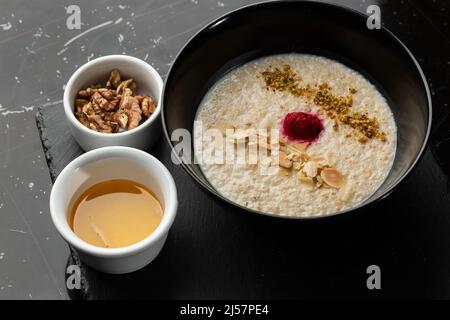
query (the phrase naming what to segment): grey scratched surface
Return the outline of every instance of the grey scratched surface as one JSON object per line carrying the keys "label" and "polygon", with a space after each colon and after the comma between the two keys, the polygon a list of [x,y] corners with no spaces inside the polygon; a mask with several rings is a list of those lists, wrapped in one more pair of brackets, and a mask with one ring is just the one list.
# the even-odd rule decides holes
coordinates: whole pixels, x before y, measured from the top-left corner
{"label": "grey scratched surface", "polygon": [[[58,153],[66,156],[56,159],[55,164],[59,171],[70,158],[79,152],[75,145],[63,142],[68,136],[51,136],[51,132],[63,124],[51,121],[60,117],[49,110],[60,107],[64,85],[75,70],[87,61],[99,56],[116,53],[129,54],[145,60],[154,65],[164,77],[176,54],[189,37],[214,17],[245,4],[259,1],[220,0],[99,1],[58,1],[45,0],[33,1],[1,0],[0,6],[0,299],[64,299],[68,297],[65,287],[64,270],[70,251],[56,233],[50,221],[48,203],[51,182],[34,117],[39,106],[48,117],[48,136],[60,140]],[[447,30],[448,16],[446,1],[427,1],[426,7],[398,1],[390,8],[391,1],[335,1],[362,11],[370,4],[377,3],[388,9],[382,12],[390,19],[389,27],[401,34],[425,67],[432,90],[441,99],[438,104],[448,107],[444,92],[448,83],[448,73],[442,72],[449,63],[438,47],[421,44],[433,41],[448,41],[448,36],[441,31]],[[431,296],[448,297],[447,263],[443,260],[442,267],[429,273],[428,279],[417,279],[429,283],[423,287]],[[81,7],[82,30],[67,30],[65,6],[75,4]],[[437,247],[443,254],[446,247],[434,241],[433,236],[426,244],[425,248]],[[189,297],[188,287],[179,288],[181,296]],[[411,196],[419,199],[424,196],[416,189]],[[427,288],[443,283],[444,287],[437,291]],[[416,175],[427,177],[427,170],[422,168]],[[434,182],[439,185],[445,184],[446,180],[442,178]],[[433,259],[425,251],[423,259]],[[447,107],[440,115],[448,115]],[[428,153],[426,158],[433,162],[432,156]],[[433,235],[445,230],[434,230]]]}
{"label": "grey scratched surface", "polygon": [[[190,0],[108,1],[59,1],[45,0],[33,1],[1,0],[0,5],[0,207],[0,299],[64,299],[68,297],[65,288],[64,271],[69,251],[52,226],[49,215],[48,196],[52,185],[35,122],[37,106],[50,107],[61,103],[64,85],[70,76],[79,66],[96,57],[108,54],[130,54],[145,60],[155,66],[164,77],[177,52],[192,34],[213,18],[227,11],[256,1],[229,0],[215,1]],[[81,9],[82,30],[68,30],[66,26],[66,7],[73,4],[79,5]],[[89,29],[107,23],[107,25],[86,33]]]}

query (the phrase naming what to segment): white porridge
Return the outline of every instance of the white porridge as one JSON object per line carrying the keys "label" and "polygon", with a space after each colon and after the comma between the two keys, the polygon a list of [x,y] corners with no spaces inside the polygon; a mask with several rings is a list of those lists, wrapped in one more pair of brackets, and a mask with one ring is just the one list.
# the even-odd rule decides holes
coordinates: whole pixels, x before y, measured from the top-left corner
{"label": "white porridge", "polygon": [[[196,120],[201,122],[202,128],[218,128],[224,133],[223,126],[247,132],[251,129],[271,129],[279,133],[279,162],[275,165],[279,169],[276,174],[261,174],[260,167],[272,165],[260,161],[258,165],[229,163],[223,164],[200,163],[204,175],[218,192],[232,201],[252,209],[276,215],[291,216],[320,216],[342,211],[355,206],[369,197],[382,183],[390,170],[396,150],[396,125],[390,109],[385,99],[375,87],[359,73],[335,61],[317,56],[301,54],[287,54],[267,57],[252,61],[231,71],[210,89],[199,106]],[[216,141],[195,136],[195,147],[202,143],[204,149],[214,148]],[[276,143],[268,147],[276,154],[278,137]]]}

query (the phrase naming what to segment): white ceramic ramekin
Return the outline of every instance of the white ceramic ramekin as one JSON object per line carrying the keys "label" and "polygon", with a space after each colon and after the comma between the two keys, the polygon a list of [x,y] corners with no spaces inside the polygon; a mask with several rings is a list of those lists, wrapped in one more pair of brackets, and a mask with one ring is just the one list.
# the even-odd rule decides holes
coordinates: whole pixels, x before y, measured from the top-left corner
{"label": "white ceramic ramekin", "polygon": [[[147,63],[137,58],[124,55],[110,55],[95,59],[85,64],[75,71],[67,83],[65,88],[63,102],[66,116],[72,134],[81,147],[86,151],[105,146],[127,146],[147,150],[151,148],[159,138],[162,130],[160,121],[161,97],[163,82],[161,77],[155,69]],[[136,128],[129,131],[111,134],[97,132],[87,128],[80,123],[76,118],[74,114],[74,102],[78,91],[87,87],[87,86],[99,83],[105,83],[110,73],[115,68],[119,68],[123,79],[132,78],[138,83],[138,93],[142,95],[150,95],[158,102],[156,110],[148,119]]]}
{"label": "white ceramic ramekin", "polygon": [[[118,274],[131,272],[140,269],[152,261],[160,252],[164,244],[170,228],[175,218],[178,204],[176,186],[170,173],[162,163],[150,154],[133,148],[125,147],[104,147],[85,153],[74,160],[64,168],[57,178],[53,186],[50,197],[50,209],[52,220],[58,231],[65,240],[76,249],[82,261],[96,269],[108,273]],[[68,220],[73,203],[87,188],[99,182],[112,179],[127,179],[135,181],[144,185],[158,197],[164,209],[164,214],[160,224],[153,233],[138,243],[122,248],[103,248],[92,245],[80,239],[71,229]]]}

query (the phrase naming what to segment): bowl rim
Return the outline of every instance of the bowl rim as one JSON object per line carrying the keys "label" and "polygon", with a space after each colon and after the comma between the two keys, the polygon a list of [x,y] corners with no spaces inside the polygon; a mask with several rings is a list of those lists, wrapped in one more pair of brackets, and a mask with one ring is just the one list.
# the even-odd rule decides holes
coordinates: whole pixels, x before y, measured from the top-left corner
{"label": "bowl rim", "polygon": [[164,135],[173,153],[185,172],[205,190],[209,193],[228,204],[255,215],[268,217],[274,219],[315,221],[340,216],[346,216],[357,211],[370,207],[384,199],[397,189],[400,184],[409,177],[416,168],[420,160],[421,160],[428,145],[432,122],[432,101],[429,86],[424,73],[419,63],[407,46],[391,31],[382,24],[379,30],[383,32],[401,47],[409,57],[413,63],[420,76],[427,97],[428,117],[428,121],[425,135],[422,146],[411,165],[399,179],[399,180],[386,190],[383,194],[367,203],[360,203],[356,206],[342,211],[320,216],[296,216],[278,215],[249,208],[235,202],[224,196],[200,180],[184,162],[174,150],[174,146],[170,138],[166,122],[165,109],[165,100],[167,84],[169,81],[180,57],[192,44],[193,40],[203,33],[213,28],[232,15],[258,7],[262,7],[280,4],[320,5],[347,12],[352,14],[356,17],[366,19],[367,16],[356,10],[347,6],[312,0],[287,0],[283,1],[275,0],[270,0],[262,2],[243,6],[226,13],[214,19],[205,25],[191,37],[179,51],[169,69],[164,85],[161,98],[161,118]]}
{"label": "bowl rim", "polygon": [[[119,258],[137,254],[148,249],[165,236],[171,227],[177,214],[178,204],[177,189],[173,177],[166,167],[155,157],[148,153],[138,149],[124,146],[109,146],[95,149],[82,154],[70,162],[60,173],[53,184],[49,199],[50,213],[52,221],[57,230],[64,240],[78,250],[86,254],[93,256],[107,258]],[[104,248],[93,245],[83,240],[75,234],[68,224],[67,217],[62,218],[60,217],[68,212],[61,213],[56,206],[57,197],[59,197],[61,188],[63,188],[62,181],[66,176],[74,172],[80,167],[93,162],[113,157],[134,158],[143,159],[156,165],[158,169],[162,173],[163,179],[167,181],[168,189],[168,198],[165,204],[163,216],[160,223],[155,230],[142,240],[128,246],[115,248]]]}
{"label": "bowl rim", "polygon": [[[163,87],[164,86],[163,81],[159,73],[147,62],[136,57],[128,55],[115,54],[109,55],[98,57],[84,64],[73,73],[69,79],[64,89],[63,102],[66,117],[75,128],[93,136],[111,140],[132,135],[142,130],[150,125],[157,120],[161,112]],[[69,98],[69,93],[72,88],[75,81],[80,75],[96,65],[97,64],[108,60],[112,61],[119,60],[129,64],[135,64],[148,71],[150,79],[151,78],[157,81],[160,98],[158,100],[155,112],[145,121],[135,128],[123,132],[113,133],[105,133],[92,130],[81,124],[79,120],[75,117],[74,104]]]}

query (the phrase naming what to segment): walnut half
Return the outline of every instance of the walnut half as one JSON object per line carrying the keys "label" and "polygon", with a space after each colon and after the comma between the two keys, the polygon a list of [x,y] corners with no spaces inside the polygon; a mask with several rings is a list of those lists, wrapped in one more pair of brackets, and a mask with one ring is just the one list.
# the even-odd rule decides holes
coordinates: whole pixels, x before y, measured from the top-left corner
{"label": "walnut half", "polygon": [[93,85],[79,91],[75,100],[75,116],[83,125],[92,130],[105,133],[114,133],[132,129],[137,127],[149,118],[156,110],[157,104],[152,97],[145,95],[137,95],[137,84],[135,80],[131,79],[122,80],[119,69],[113,69],[110,74],[105,85]]}

